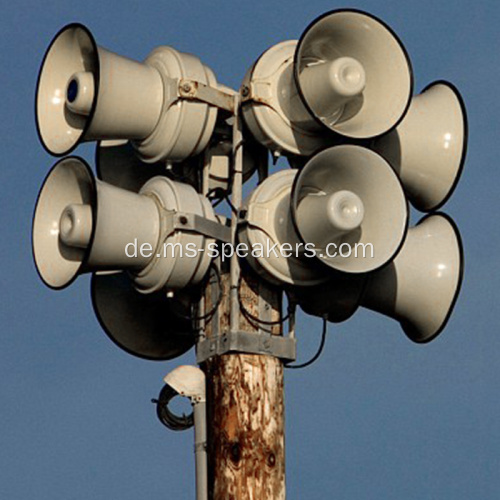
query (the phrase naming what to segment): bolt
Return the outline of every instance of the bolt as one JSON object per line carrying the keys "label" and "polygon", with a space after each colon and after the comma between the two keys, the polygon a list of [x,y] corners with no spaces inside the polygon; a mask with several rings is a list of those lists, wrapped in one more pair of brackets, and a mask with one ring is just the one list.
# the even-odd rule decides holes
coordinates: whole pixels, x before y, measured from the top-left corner
{"label": "bolt", "polygon": [[179,223],[182,225],[186,225],[188,222],[188,218],[185,216],[180,216],[179,219]]}
{"label": "bolt", "polygon": [[246,97],[248,96],[250,92],[249,87],[245,85],[241,89],[241,93],[242,97]]}
{"label": "bolt", "polygon": [[182,91],[186,93],[190,93],[193,90],[191,82],[185,81],[187,82],[183,82],[181,86]]}

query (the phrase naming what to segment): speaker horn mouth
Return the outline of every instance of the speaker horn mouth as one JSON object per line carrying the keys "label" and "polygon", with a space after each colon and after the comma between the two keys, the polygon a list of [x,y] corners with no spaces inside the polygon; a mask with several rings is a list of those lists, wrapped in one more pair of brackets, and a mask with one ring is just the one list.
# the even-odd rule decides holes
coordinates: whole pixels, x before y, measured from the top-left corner
{"label": "speaker horn mouth", "polygon": [[411,324],[401,320],[401,325],[405,333],[410,340],[419,344],[425,344],[430,342],[440,335],[445,328],[452,314],[460,293],[463,281],[465,266],[465,258],[462,239],[458,227],[453,219],[447,214],[443,212],[434,212],[424,216],[424,217],[419,220],[415,227],[420,225],[430,218],[435,217],[440,217],[446,220],[450,225],[454,233],[456,238],[459,256],[459,267],[456,288],[444,318],[438,328],[431,334],[422,339],[416,334]]}
{"label": "speaker horn mouth", "polygon": [[[303,244],[313,244],[317,251],[315,256],[329,267],[344,273],[363,273],[375,271],[397,256],[405,241],[409,224],[409,213],[408,204],[400,179],[382,156],[362,146],[345,144],[329,148],[311,158],[294,179],[291,196],[291,208],[293,224]],[[308,210],[309,206],[314,208],[314,203],[304,204],[305,211],[301,209],[301,204],[309,198],[315,198],[318,194],[349,193],[348,210],[353,211],[353,218],[350,222],[351,230],[341,234],[326,223],[329,219],[324,210]],[[366,248],[371,244],[371,258],[363,249],[363,258],[358,258],[355,248]],[[347,256],[343,255],[341,247],[346,243],[351,249]],[[334,243],[336,255],[328,247]],[[380,235],[385,230],[385,236]]]}
{"label": "speaker horn mouth", "polygon": [[[80,23],[71,23],[62,28],[53,38],[45,54],[39,71],[35,101],[36,128],[40,141],[47,152],[54,156],[59,157],[69,154],[78,146],[90,127],[97,105],[97,99],[100,77],[100,64],[97,44],[89,29]],[[75,105],[82,94],[82,89],[80,83],[75,75],[81,72],[91,74],[92,80],[92,92],[85,96],[84,113],[76,111]]]}
{"label": "speaker horn mouth", "polygon": [[[395,32],[384,21],[369,13],[356,9],[336,9],[323,14],[311,22],[301,35],[295,51],[293,70],[295,83],[300,97],[304,105],[316,122],[342,136],[353,139],[374,139],[396,128],[406,114],[410,106],[414,83],[413,70],[407,50]],[[366,73],[366,91],[351,99],[344,107],[340,116],[334,116],[331,121],[311,101],[301,82],[303,69],[311,64],[341,59],[344,55],[358,62]],[[385,50],[387,58],[394,60],[393,67],[399,66],[391,75],[392,81],[380,81],[370,61],[372,53],[366,57],[366,51],[375,51],[381,47]],[[327,18],[336,16],[340,19],[332,23],[337,31],[337,44],[333,44],[331,38],[332,27],[328,25]],[[387,91],[387,100],[382,101],[373,88],[377,88]],[[352,17],[348,29],[342,25],[341,16]],[[387,101],[398,101],[391,113],[387,111]],[[364,22],[363,26],[356,27],[356,17]],[[377,115],[374,119],[368,120],[369,115]],[[355,37],[354,30],[360,35]],[[366,44],[362,46],[364,37]]]}
{"label": "speaker horn mouth", "polygon": [[[111,273],[93,273],[91,283],[91,296],[93,308],[101,327],[109,338],[119,347],[128,353],[140,358],[155,361],[164,361],[180,356],[189,350],[195,344],[195,338],[191,326],[190,313],[184,311],[184,305],[178,299],[175,304],[163,292],[147,295],[142,294],[136,290],[127,273],[123,272],[113,272]],[[178,307],[179,311],[174,310]]]}
{"label": "speaker horn mouth", "polygon": [[[459,164],[455,178],[447,193],[439,203],[426,211],[436,211],[442,208],[448,201],[454,192],[459,182],[464,168],[468,147],[468,117],[465,102],[458,88],[452,83],[446,80],[438,80],[431,83],[424,88],[421,93],[423,93],[435,86],[442,85],[448,87],[455,95],[461,110],[463,118],[463,141]],[[454,222],[445,214],[441,214],[446,217],[454,224]]]}
{"label": "speaker horn mouth", "polygon": [[59,290],[65,288],[71,284],[81,272],[88,260],[94,239],[96,224],[92,224],[89,232],[86,227],[85,241],[87,245],[71,246],[65,244],[60,234],[61,218],[66,209],[74,204],[88,206],[90,211],[89,218],[93,221],[97,221],[97,186],[90,166],[81,157],[71,156],[60,160],[51,168],[44,181],[38,195],[34,211],[32,229],[32,253],[38,275],[45,285],[52,289]]}

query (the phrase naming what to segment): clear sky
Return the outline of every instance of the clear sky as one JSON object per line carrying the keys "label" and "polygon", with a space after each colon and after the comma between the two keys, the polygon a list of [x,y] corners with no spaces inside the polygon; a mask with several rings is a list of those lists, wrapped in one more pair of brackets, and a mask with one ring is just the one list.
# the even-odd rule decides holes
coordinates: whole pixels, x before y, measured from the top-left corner
{"label": "clear sky", "polygon": [[[0,497],[7,500],[35,499],[194,499],[193,432],[174,433],[161,426],[150,401],[162,387],[162,376],[181,363],[194,363],[193,352],[165,364],[135,359],[113,345],[100,329],[90,303],[89,276],[80,277],[68,290],[52,292],[37,277],[31,255],[31,217],[39,187],[54,161],[39,144],[34,122],[34,94],[39,65],[52,36],[66,23],[78,21],[90,27],[100,45],[141,61],[154,47],[163,44],[197,55],[214,70],[219,81],[237,89],[248,67],[268,47],[283,40],[298,38],[310,21],[329,9],[349,6],[364,9],[384,19],[400,36],[412,58],[417,93],[434,79],[449,79],[459,87],[467,104],[470,130],[469,153],[460,185],[444,210],[453,217],[462,231],[467,266],[462,292],[447,328],[437,340],[423,347],[409,342],[394,320],[362,309],[346,323],[331,327],[324,354],[311,368],[286,373],[286,430],[288,499],[482,500],[499,498],[500,440],[499,418],[500,346],[498,310],[500,228],[498,221],[500,137],[498,84],[499,80],[500,8],[497,1],[385,0],[346,4],[315,0],[230,2],[128,1],[3,2],[0,20],[2,166],[0,170],[2,240],[0,379]],[[309,358],[319,342],[320,320],[299,315],[299,359]],[[92,162],[94,145],[87,145],[76,152]]]}

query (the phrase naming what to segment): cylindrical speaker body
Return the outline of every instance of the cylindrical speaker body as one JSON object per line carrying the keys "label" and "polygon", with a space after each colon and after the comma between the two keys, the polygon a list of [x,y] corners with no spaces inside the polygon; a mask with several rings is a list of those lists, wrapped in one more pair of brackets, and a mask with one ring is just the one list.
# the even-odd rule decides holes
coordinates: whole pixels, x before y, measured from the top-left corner
{"label": "cylindrical speaker body", "polygon": [[130,192],[97,180],[97,216],[94,240],[87,264],[92,270],[110,269],[114,270],[127,269],[143,269],[156,254],[160,231],[160,218],[159,209],[154,200],[150,197]]}
{"label": "cylindrical speaker body", "polygon": [[161,75],[155,68],[116,54],[98,46],[98,53],[100,68],[100,76],[96,109],[92,122],[84,140],[117,139],[143,139],[152,133],[159,119],[164,95]]}

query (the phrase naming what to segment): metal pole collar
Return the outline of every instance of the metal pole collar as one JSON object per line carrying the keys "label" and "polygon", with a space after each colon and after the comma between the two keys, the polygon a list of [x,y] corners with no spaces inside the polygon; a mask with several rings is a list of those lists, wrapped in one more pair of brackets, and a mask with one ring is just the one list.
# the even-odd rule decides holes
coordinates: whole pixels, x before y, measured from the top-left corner
{"label": "metal pole collar", "polygon": [[285,362],[290,362],[296,360],[296,340],[293,338],[270,334],[265,332],[255,333],[240,331],[228,332],[218,336],[201,340],[197,345],[197,362],[199,365],[212,357],[230,353],[241,353],[265,355],[272,356],[280,359]]}

